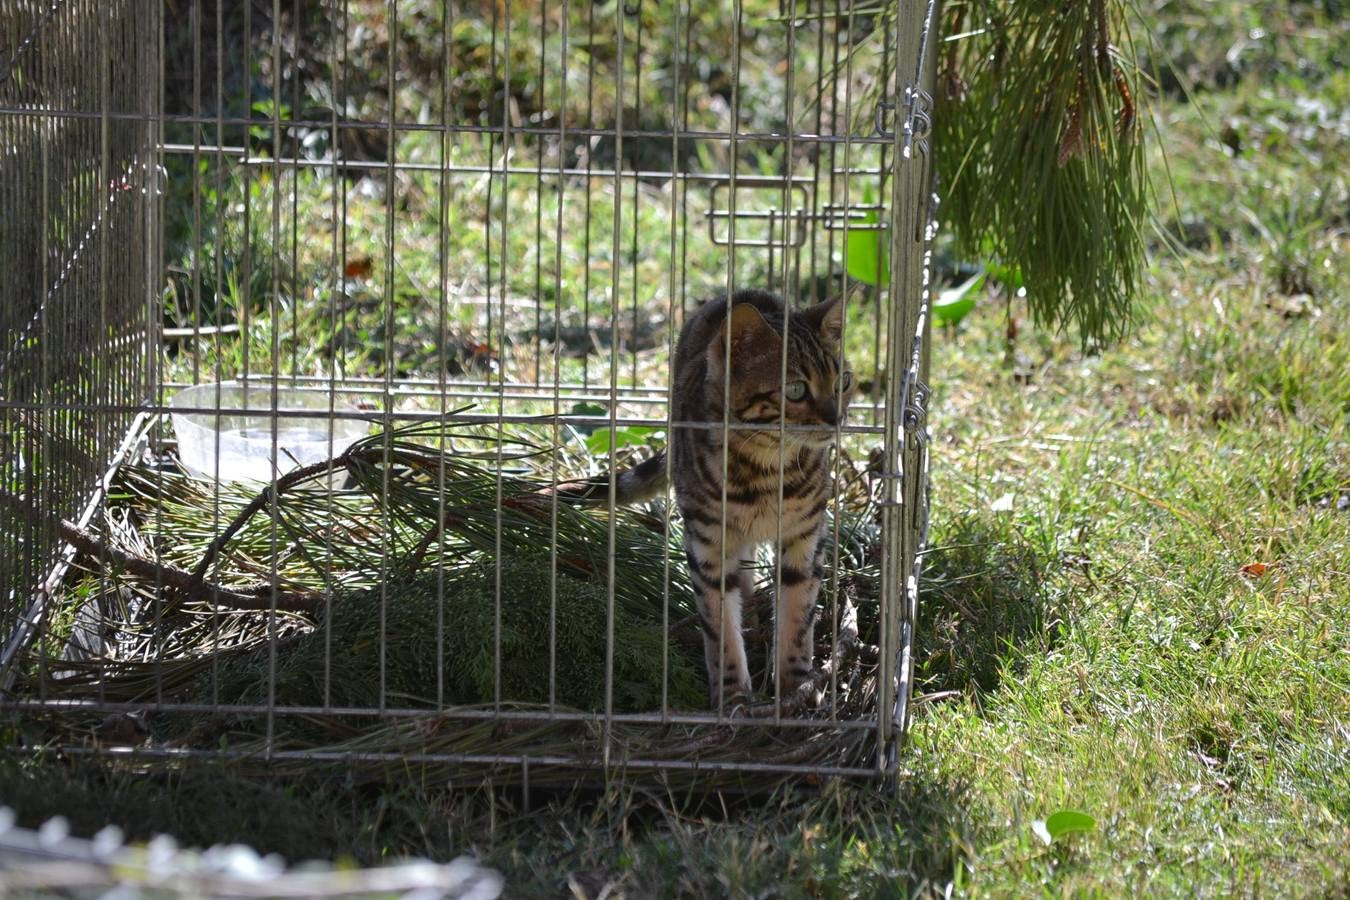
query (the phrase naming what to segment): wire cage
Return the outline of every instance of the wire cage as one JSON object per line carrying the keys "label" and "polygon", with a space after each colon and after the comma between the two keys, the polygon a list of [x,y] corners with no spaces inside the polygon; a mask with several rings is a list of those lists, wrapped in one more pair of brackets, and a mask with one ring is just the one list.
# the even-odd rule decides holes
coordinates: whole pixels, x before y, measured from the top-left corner
{"label": "wire cage", "polygon": [[[250,760],[275,767],[423,765],[455,777],[546,779],[615,771],[739,779],[757,774],[890,776],[905,727],[920,563],[927,526],[927,267],[934,226],[929,127],[937,2],[783,0],[575,3],[545,0],[269,3],[0,0],[0,241],[12,267],[0,284],[0,576],[3,704],[26,723],[23,740],[87,754]],[[857,384],[847,418],[835,424],[812,676],[789,697],[774,680],[774,598],[783,578],[772,540],[742,561],[749,581],[742,624],[756,701],[705,693],[700,627],[675,503],[660,498],[630,507],[572,503],[558,486],[584,479],[605,486],[691,424],[673,420],[671,361],[680,331],[703,300],[748,287],[774,291],[800,311],[835,297],[844,305],[841,345]]]}

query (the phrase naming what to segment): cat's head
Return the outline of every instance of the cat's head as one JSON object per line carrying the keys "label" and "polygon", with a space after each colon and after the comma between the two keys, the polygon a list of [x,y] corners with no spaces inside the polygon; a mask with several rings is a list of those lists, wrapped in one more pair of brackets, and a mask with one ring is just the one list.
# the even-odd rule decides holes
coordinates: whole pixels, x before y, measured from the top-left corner
{"label": "cat's head", "polygon": [[[844,304],[840,297],[800,311],[789,312],[785,337],[782,314],[766,314],[751,302],[735,304],[709,347],[709,389],[721,391],[729,369],[730,419],[734,422],[777,426],[781,419],[789,426],[806,426],[812,429],[787,432],[790,442],[822,447],[833,442],[835,428],[843,424],[854,388],[852,374],[841,352]],[[730,337],[730,366],[725,365],[728,333]]]}

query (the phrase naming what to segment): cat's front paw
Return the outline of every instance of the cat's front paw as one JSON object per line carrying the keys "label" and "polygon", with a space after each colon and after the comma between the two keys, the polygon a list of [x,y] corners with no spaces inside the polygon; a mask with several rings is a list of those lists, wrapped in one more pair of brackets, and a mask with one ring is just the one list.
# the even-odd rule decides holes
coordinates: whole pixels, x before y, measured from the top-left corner
{"label": "cat's front paw", "polygon": [[779,695],[784,698],[797,694],[801,690],[808,688],[814,689],[816,680],[816,671],[813,665],[809,660],[801,659],[792,659],[780,666],[777,679]]}
{"label": "cat's front paw", "polygon": [[721,707],[729,709],[734,706],[744,706],[752,702],[754,698],[753,690],[748,676],[729,673],[721,681],[710,680],[709,689],[709,696],[710,706],[714,709]]}
{"label": "cat's front paw", "polygon": [[813,670],[804,676],[791,679],[779,679],[775,707],[780,712],[785,710],[794,712],[803,710],[820,708],[824,700],[825,691],[820,679]]}

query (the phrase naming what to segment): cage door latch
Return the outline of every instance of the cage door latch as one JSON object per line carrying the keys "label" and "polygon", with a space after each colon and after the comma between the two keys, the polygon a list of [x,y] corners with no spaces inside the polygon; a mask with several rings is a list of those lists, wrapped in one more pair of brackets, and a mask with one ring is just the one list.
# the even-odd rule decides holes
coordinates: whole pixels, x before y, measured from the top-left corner
{"label": "cage door latch", "polygon": [[876,135],[888,139],[894,139],[896,134],[891,120],[897,108],[902,107],[904,117],[902,125],[904,157],[908,158],[913,155],[912,148],[917,141],[921,153],[927,155],[927,141],[932,125],[932,97],[927,91],[916,85],[907,85],[904,89],[901,102],[888,98],[881,100],[874,111],[874,127]]}
{"label": "cage door latch", "polygon": [[810,197],[807,185],[795,180],[746,176],[713,184],[710,207],[705,214],[708,223],[710,240],[715,244],[725,246],[733,244],[743,247],[777,248],[800,247],[805,243],[811,214]]}

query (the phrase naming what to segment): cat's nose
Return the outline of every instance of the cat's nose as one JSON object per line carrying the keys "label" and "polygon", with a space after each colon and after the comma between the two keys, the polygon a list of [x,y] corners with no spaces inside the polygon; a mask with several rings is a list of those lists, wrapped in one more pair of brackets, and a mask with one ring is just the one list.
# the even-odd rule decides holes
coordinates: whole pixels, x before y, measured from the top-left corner
{"label": "cat's nose", "polygon": [[833,399],[827,399],[820,402],[818,406],[818,413],[823,423],[831,427],[837,427],[839,424],[839,416],[837,404]]}

